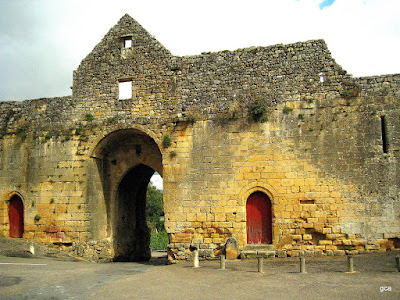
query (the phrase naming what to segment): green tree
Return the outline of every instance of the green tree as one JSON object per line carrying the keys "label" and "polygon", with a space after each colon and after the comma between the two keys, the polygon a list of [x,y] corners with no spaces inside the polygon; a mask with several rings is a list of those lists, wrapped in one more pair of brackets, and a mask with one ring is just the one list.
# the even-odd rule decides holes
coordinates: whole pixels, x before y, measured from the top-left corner
{"label": "green tree", "polygon": [[148,226],[150,227],[151,231],[150,247],[154,250],[166,250],[168,242],[169,242],[168,235],[165,230],[164,225],[164,220],[163,197],[163,191],[158,189],[150,182],[147,189],[146,214]]}
{"label": "green tree", "polygon": [[158,231],[164,229],[164,225],[163,218],[164,214],[163,203],[163,194],[162,190],[159,190],[150,182],[147,189],[146,212],[147,216],[148,224],[153,232],[156,228]]}

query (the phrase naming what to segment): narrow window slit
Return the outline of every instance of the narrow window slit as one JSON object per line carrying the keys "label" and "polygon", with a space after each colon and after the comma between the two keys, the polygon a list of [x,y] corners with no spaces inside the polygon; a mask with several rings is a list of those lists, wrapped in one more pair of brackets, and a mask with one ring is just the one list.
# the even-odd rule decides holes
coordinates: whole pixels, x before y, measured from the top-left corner
{"label": "narrow window slit", "polygon": [[315,200],[300,200],[300,204],[315,204]]}
{"label": "narrow window slit", "polygon": [[385,116],[381,116],[381,129],[382,141],[382,145],[383,153],[388,153],[388,146],[387,131],[386,120]]}

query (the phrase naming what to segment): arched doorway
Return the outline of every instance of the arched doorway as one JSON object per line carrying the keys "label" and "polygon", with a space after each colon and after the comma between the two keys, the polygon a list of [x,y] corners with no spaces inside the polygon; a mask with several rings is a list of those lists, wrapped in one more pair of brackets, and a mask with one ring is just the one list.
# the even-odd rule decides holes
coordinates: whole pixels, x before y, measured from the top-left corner
{"label": "arched doorway", "polygon": [[246,210],[247,220],[246,224],[247,232],[247,244],[272,244],[272,207],[271,202],[269,198],[265,193],[261,192],[253,192],[248,198],[246,204]]}
{"label": "arched doorway", "polygon": [[24,233],[24,205],[22,200],[19,195],[15,195],[10,199],[9,210],[9,215],[10,237],[13,238],[22,238],[22,237]]}
{"label": "arched doorway", "polygon": [[96,146],[92,156],[97,167],[92,169],[89,194],[93,200],[91,204],[94,217],[92,221],[93,239],[106,239],[112,243],[112,254],[117,261],[143,261],[151,259],[150,244],[150,232],[146,220],[146,195],[147,187],[152,176],[156,172],[162,176],[163,172],[162,155],[160,149],[154,139],[147,133],[137,129],[130,128],[114,131],[103,138]]}

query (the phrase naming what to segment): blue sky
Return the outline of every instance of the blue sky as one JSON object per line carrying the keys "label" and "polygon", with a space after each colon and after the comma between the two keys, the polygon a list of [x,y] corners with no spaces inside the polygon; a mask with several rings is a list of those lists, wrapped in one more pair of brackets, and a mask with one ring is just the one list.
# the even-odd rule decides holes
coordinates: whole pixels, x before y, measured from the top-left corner
{"label": "blue sky", "polygon": [[355,76],[363,76],[400,73],[400,61],[397,56],[400,51],[400,0],[237,0],[206,0],[198,1],[176,0],[115,0],[111,1],[91,0],[0,0],[0,101],[9,100],[18,100],[71,95],[72,74],[82,60],[122,16],[127,13],[133,17],[175,55],[191,55],[209,51],[232,50],[253,46],[266,46],[278,44],[285,44],[314,39],[324,39],[333,57],[342,67]]}
{"label": "blue sky", "polygon": [[331,6],[335,1],[336,0],[324,0],[319,4],[319,8],[321,9]]}

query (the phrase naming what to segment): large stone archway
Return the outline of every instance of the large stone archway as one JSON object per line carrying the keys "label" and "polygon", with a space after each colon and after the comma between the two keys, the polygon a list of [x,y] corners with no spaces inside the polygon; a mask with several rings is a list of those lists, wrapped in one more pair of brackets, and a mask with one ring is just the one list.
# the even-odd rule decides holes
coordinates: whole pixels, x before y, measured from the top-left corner
{"label": "large stone archway", "polygon": [[162,155],[157,143],[148,134],[136,129],[121,129],[113,132],[104,137],[97,145],[93,153],[95,164],[92,169],[93,176],[91,189],[93,214],[92,229],[94,239],[108,239],[112,245],[114,259],[128,261],[148,260],[151,256],[149,245],[150,241],[150,232],[147,226],[145,213],[146,201],[146,190],[151,177],[156,170],[162,176],[163,172]]}

